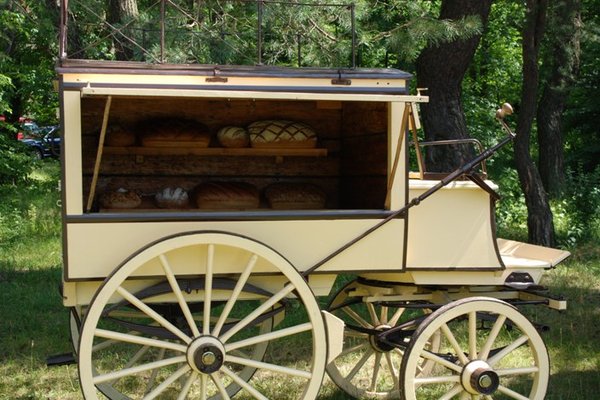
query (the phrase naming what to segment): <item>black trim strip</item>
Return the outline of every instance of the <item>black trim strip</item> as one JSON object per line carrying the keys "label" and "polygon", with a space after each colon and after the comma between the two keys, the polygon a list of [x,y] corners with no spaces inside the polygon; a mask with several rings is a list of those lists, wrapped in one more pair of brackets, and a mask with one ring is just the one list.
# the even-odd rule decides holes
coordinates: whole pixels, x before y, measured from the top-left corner
{"label": "black trim strip", "polygon": [[[157,211],[143,212],[136,212],[92,213],[80,215],[69,215],[65,217],[67,223],[111,223],[134,222],[159,222],[230,221],[269,221],[302,220],[325,220],[348,219],[384,219],[393,215],[396,211],[378,210],[298,210],[274,211],[217,211],[213,212],[201,211],[161,212]],[[402,219],[403,213],[395,217]]]}

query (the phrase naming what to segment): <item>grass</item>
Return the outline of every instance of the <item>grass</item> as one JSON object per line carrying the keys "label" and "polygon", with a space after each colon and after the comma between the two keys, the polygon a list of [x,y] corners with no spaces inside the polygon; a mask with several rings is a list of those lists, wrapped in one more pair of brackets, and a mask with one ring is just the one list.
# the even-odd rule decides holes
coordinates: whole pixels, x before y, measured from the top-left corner
{"label": "grass", "polygon": [[[28,183],[18,187],[0,188],[0,400],[33,399],[53,399],[68,400],[81,398],[76,366],[45,367],[46,356],[72,351],[68,328],[68,312],[62,305],[58,289],[61,278],[60,212],[57,203],[60,196],[56,186],[59,165],[55,162],[47,161],[38,164]],[[572,259],[546,275],[543,282],[555,293],[564,295],[569,300],[567,312],[556,312],[539,306],[525,310],[532,320],[550,326],[551,330],[543,335],[551,357],[552,371],[547,400],[570,400],[598,398],[600,391],[600,267],[600,245],[591,243],[576,251]],[[348,398],[326,377],[319,399],[337,400]],[[273,382],[268,374],[256,376],[275,393],[287,393],[286,382]],[[289,351],[292,359],[302,359],[302,355],[293,346]]]}

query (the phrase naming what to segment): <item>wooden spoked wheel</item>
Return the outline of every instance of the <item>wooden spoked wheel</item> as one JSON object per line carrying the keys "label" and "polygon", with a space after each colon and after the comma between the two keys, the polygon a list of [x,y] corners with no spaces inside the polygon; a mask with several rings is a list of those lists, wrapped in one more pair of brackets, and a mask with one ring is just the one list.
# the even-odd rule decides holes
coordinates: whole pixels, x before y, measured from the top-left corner
{"label": "wooden spoked wheel", "polygon": [[[516,308],[500,300],[480,297],[463,299],[448,304],[432,313],[418,328],[405,353],[400,374],[403,388],[404,400],[427,399],[518,399],[544,400],[549,377],[549,359],[544,342],[535,328]],[[438,331],[442,332],[439,350],[435,352],[429,351],[426,346],[431,336]],[[419,373],[419,366],[425,359],[436,363],[425,376]]]}
{"label": "wooden spoked wheel", "polygon": [[[332,380],[343,390],[354,398],[363,399],[397,399],[400,395],[399,371],[405,348],[392,346],[379,340],[376,335],[368,332],[386,332],[393,328],[401,326],[402,333],[394,336],[399,337],[405,336],[403,342],[408,343],[410,336],[422,318],[430,312],[430,310],[389,307],[380,304],[364,302],[362,297],[351,296],[350,293],[365,286],[356,279],[338,291],[329,304],[328,310],[345,322],[343,352],[327,366],[327,371]],[[429,348],[436,348],[439,335],[433,335]],[[429,362],[425,361],[421,368],[426,369]],[[376,287],[369,288],[376,291]]]}
{"label": "wooden spoked wheel", "polygon": [[[103,283],[86,311],[79,341],[79,371],[82,390],[87,400],[104,398],[115,399],[228,399],[237,393],[244,398],[263,399],[273,398],[312,399],[316,397],[324,375],[327,352],[327,342],[323,320],[314,295],[301,275],[280,255],[268,247],[250,239],[225,233],[192,233],[168,238],[143,249],[118,268]],[[269,384],[270,380],[286,383],[284,387]],[[294,359],[283,356],[291,352]]]}

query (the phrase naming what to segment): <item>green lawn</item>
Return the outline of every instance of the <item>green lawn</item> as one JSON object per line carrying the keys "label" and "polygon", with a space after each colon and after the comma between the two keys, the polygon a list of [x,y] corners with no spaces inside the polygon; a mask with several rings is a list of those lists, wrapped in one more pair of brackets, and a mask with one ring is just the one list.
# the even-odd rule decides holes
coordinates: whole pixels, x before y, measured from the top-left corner
{"label": "green lawn", "polygon": [[[71,351],[66,310],[62,305],[59,290],[61,271],[60,211],[57,205],[59,194],[56,188],[58,164],[46,161],[25,187],[3,188],[0,195],[0,399],[81,399],[76,365],[47,368],[45,364],[47,356]],[[547,399],[592,399],[600,397],[600,279],[600,263],[595,246],[588,246],[586,255],[565,263],[545,276],[545,282],[553,293],[564,295],[568,300],[568,310],[560,313],[538,306],[525,310],[533,319],[552,328],[543,335],[551,356],[552,374]],[[346,399],[327,377],[321,393],[321,399]]]}

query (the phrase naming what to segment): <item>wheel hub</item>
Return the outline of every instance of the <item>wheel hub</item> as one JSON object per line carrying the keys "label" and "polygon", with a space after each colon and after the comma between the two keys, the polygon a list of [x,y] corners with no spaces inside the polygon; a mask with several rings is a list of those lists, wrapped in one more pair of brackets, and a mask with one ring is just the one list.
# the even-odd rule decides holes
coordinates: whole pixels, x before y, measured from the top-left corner
{"label": "wheel hub", "polygon": [[472,394],[478,394],[489,395],[495,392],[499,385],[499,376],[485,361],[479,360],[475,360],[465,366],[462,373],[461,382],[466,391]]}
{"label": "wheel hub", "polygon": [[211,336],[200,336],[189,344],[186,355],[189,365],[198,372],[206,374],[211,374],[219,370],[224,363],[225,351],[223,344],[216,338]]}
{"label": "wheel hub", "polygon": [[[394,349],[394,347],[379,339],[379,335],[369,335],[369,341],[373,349],[378,352],[383,353],[388,352]],[[384,332],[392,328],[388,325],[380,325],[374,328],[380,332]]]}

